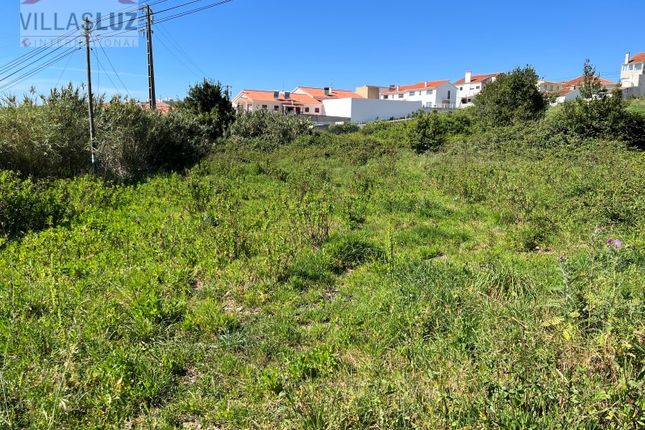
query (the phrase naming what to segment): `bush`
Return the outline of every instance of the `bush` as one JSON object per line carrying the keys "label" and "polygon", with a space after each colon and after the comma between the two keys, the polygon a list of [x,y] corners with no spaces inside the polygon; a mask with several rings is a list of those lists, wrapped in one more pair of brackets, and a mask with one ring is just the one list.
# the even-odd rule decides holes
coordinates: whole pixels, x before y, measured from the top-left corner
{"label": "bush", "polygon": [[211,135],[212,130],[198,119],[181,112],[173,112],[165,114],[143,109],[131,101],[114,98],[99,114],[97,120],[97,136],[96,143],[99,172],[106,177],[119,180],[132,180],[157,171],[180,171],[193,165],[208,153],[212,146]]}
{"label": "bush", "polygon": [[230,133],[236,143],[239,138],[248,139],[250,144],[262,150],[271,150],[290,143],[299,136],[310,133],[311,127],[311,122],[307,119],[302,117],[285,115],[264,110],[242,113],[231,127]]}
{"label": "bush", "polygon": [[357,132],[361,129],[358,125],[349,123],[345,123],[341,124],[336,124],[329,126],[328,131],[329,132],[337,135]]}
{"label": "bush", "polygon": [[14,98],[6,99],[0,109],[0,169],[13,170],[26,176],[47,177],[69,177],[87,172],[90,167],[89,144],[89,133],[87,119],[86,97],[70,85],[61,89],[53,89],[48,96],[40,96],[40,103],[28,98],[19,103]]}
{"label": "bush", "polygon": [[32,230],[40,230],[54,225],[64,217],[65,211],[64,205],[52,198],[53,194],[41,193],[30,180],[22,181],[14,173],[7,171],[0,171],[0,241],[15,238],[23,235]]}
{"label": "bush", "polygon": [[635,112],[628,111],[620,90],[615,90],[611,95],[587,99],[579,98],[574,101],[566,103],[561,108],[550,120],[550,128],[552,133],[558,133],[568,136],[572,136],[584,139],[595,138],[622,140],[642,149],[645,149],[645,117]]}
{"label": "bush", "polygon": [[501,76],[494,82],[484,88],[475,100],[474,112],[480,124],[484,127],[506,126],[520,122],[539,119],[543,117],[548,106],[546,97],[537,88],[538,77],[535,71],[531,66],[525,68],[517,68],[511,72]]}
{"label": "bush", "polygon": [[435,111],[430,113],[422,112],[416,115],[414,122],[408,132],[408,141],[412,149],[418,153],[422,153],[429,150],[437,150],[445,143],[447,134],[447,128],[442,115]]}

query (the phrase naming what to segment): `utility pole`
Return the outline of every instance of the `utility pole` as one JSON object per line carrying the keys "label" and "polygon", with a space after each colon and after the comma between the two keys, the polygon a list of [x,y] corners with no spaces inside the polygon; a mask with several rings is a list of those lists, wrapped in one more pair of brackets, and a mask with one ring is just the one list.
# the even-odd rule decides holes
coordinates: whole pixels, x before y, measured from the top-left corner
{"label": "utility pole", "polygon": [[89,126],[90,138],[90,147],[92,168],[95,170],[95,156],[94,143],[95,135],[94,112],[94,106],[91,73],[91,57],[90,38],[91,24],[90,20],[86,16],[84,23],[86,53],[87,75],[88,99]]}
{"label": "utility pole", "polygon": [[153,56],[152,33],[152,12],[150,6],[146,4],[146,29],[147,49],[148,69],[149,91],[149,104],[151,110],[156,110],[156,99],[155,82],[154,65]]}

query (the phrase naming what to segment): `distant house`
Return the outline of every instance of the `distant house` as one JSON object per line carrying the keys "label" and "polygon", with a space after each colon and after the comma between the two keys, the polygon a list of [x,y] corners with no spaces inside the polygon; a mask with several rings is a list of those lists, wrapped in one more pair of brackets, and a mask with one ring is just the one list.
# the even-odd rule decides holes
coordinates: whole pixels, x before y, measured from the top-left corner
{"label": "distant house", "polygon": [[384,92],[388,90],[388,87],[384,87],[372,85],[364,85],[356,88],[355,93],[364,98],[369,99],[380,99]]}
{"label": "distant house", "polygon": [[296,93],[285,91],[276,91],[254,90],[244,89],[232,101],[233,105],[238,112],[247,112],[261,110],[265,110],[287,114],[291,114],[322,115],[322,103],[309,95],[301,93]]}
{"label": "distant house", "polygon": [[427,81],[409,85],[402,85],[392,86],[381,94],[381,100],[406,101],[421,102],[422,108],[427,109],[442,108],[447,109],[456,107],[456,99],[457,91],[456,87],[447,80],[442,80],[438,81]]}
{"label": "distant house", "polygon": [[[166,113],[170,112],[173,107],[172,105],[162,100],[158,100],[156,103],[156,111],[162,113]],[[150,109],[150,105],[149,102],[143,102],[139,104],[144,110]]]}
{"label": "distant house", "polygon": [[623,92],[626,97],[632,97],[645,96],[645,52],[636,54],[632,58],[629,52],[625,55],[625,59],[621,69],[621,85],[623,89]]}
{"label": "distant house", "polygon": [[457,89],[457,99],[456,104],[458,108],[461,108],[471,106],[475,97],[488,85],[496,80],[502,73],[497,73],[474,75],[469,71],[467,71],[462,79],[458,80],[454,84]]}
{"label": "distant house", "polygon": [[[585,76],[579,76],[577,78],[567,81],[561,83],[561,88],[558,92],[558,96],[556,99],[555,104],[559,104],[576,99],[580,96],[580,87],[584,84]],[[617,83],[599,77],[599,82],[605,90],[609,91],[617,87]]]}
{"label": "distant house", "polygon": [[319,101],[334,99],[359,98],[365,98],[352,91],[348,90],[337,89],[330,87],[319,88],[313,87],[308,87],[300,86],[295,88],[292,92],[292,94],[301,94],[309,96]]}
{"label": "distant house", "polygon": [[543,80],[539,80],[537,84],[539,91],[543,93],[558,93],[562,90],[563,86],[563,83],[561,82]]}

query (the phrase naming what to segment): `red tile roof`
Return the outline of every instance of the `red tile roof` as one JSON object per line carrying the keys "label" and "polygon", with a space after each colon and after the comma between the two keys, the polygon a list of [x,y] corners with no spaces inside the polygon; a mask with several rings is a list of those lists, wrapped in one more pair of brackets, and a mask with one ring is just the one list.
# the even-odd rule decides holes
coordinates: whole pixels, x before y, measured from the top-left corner
{"label": "red tile roof", "polygon": [[[561,84],[565,87],[575,87],[581,85],[584,81],[584,76],[580,76],[572,80],[564,82]],[[602,85],[607,87],[616,86],[617,84],[615,83],[599,77],[599,80]]]}
{"label": "red tile roof", "polygon": [[[164,113],[168,113],[172,109],[171,105],[163,101],[157,101],[156,106],[156,110],[159,112]],[[150,106],[148,102],[144,102],[139,105],[144,109],[150,109]]]}
{"label": "red tile roof", "polygon": [[435,88],[450,82],[447,80],[441,80],[439,81],[432,81],[422,82],[415,84],[398,86],[398,88],[393,89],[389,89],[382,94],[391,94],[395,93],[409,91],[418,89]]}
{"label": "red tile roof", "polygon": [[[498,72],[489,74],[472,75],[471,79],[471,83],[481,82],[493,77],[497,77],[502,74],[501,72]],[[463,85],[465,82],[465,78],[462,78],[454,83],[454,85]]]}
{"label": "red tile roof", "polygon": [[630,59],[629,64],[638,63],[645,63],[645,52],[641,53],[639,53],[635,54],[631,60]]}
{"label": "red tile roof", "polygon": [[300,86],[295,89],[294,92],[298,90],[318,100],[330,99],[353,98],[363,98],[363,97],[350,90],[345,90],[332,88],[331,95],[326,95],[324,88],[306,87]]}
{"label": "red tile roof", "polygon": [[254,102],[276,102],[306,105],[320,105],[319,101],[308,95],[304,94],[297,94],[292,92],[289,99],[284,98],[284,92],[280,92],[280,96],[276,99],[273,91],[255,90],[242,90],[239,97],[250,100]]}

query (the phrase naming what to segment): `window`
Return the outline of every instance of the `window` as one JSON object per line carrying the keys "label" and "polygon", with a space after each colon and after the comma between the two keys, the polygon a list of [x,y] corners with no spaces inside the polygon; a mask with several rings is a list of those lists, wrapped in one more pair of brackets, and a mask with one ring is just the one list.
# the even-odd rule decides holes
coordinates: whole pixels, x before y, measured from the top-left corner
{"label": "window", "polygon": [[269,109],[268,108],[268,105],[262,105],[262,109],[265,110]]}
{"label": "window", "polygon": [[447,97],[448,100],[452,99],[451,98],[451,90],[448,90]]}
{"label": "window", "polygon": [[414,91],[410,91],[409,94],[411,96],[415,96],[416,94],[416,92]]}
{"label": "window", "polygon": [[384,95],[383,99],[384,98],[386,100],[387,100],[389,96],[388,95]]}
{"label": "window", "polygon": [[310,108],[309,107],[305,107],[305,110],[304,108],[305,113],[309,113],[310,112]]}
{"label": "window", "polygon": [[320,108],[315,108],[315,113],[320,113]]}
{"label": "window", "polygon": [[635,70],[642,70],[643,68],[643,63],[639,63],[641,64],[636,64],[635,68],[637,69]]}
{"label": "window", "polygon": [[480,85],[478,85],[474,88],[476,89],[480,89]]}
{"label": "window", "polygon": [[399,99],[403,99],[404,98],[404,94],[399,94],[398,97]]}
{"label": "window", "polygon": [[462,91],[463,91],[463,86],[459,87],[459,90]]}
{"label": "window", "polygon": [[426,94],[429,95],[431,95],[433,92],[433,90],[427,90]]}
{"label": "window", "polygon": [[274,111],[279,111],[279,106],[277,105],[274,106]]}
{"label": "window", "polygon": [[634,69],[634,65],[632,64],[629,65],[629,70],[633,70]]}

